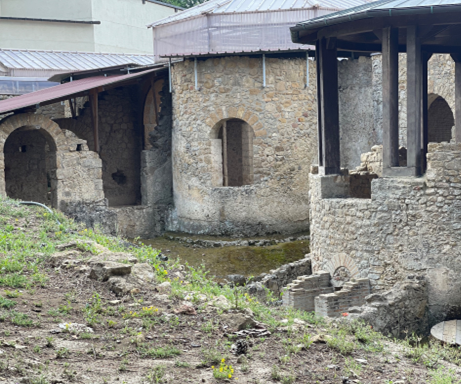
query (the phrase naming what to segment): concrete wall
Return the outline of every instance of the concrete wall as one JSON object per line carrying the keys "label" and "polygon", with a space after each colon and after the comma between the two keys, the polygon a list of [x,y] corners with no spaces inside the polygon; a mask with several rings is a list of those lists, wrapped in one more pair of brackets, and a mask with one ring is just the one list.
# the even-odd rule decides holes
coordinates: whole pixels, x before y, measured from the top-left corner
{"label": "concrete wall", "polygon": [[145,54],[153,54],[153,35],[152,30],[147,28],[146,25],[162,18],[166,17],[175,13],[175,9],[146,1],[144,4],[141,0],[92,0],[93,17],[101,22],[101,25],[94,28],[95,46],[95,52],[105,52],[122,53],[127,52]]}
{"label": "concrete wall", "polygon": [[[173,107],[173,175],[175,210],[170,217],[169,229],[197,233],[241,235],[253,235],[274,232],[295,232],[308,229],[308,168],[316,157],[317,132],[315,63],[309,60],[310,72],[309,85],[306,89],[306,58],[266,58],[267,87],[263,89],[262,59],[258,57],[225,57],[198,60],[198,82],[201,91],[194,90],[194,62],[189,60],[173,65]],[[213,187],[220,181],[214,180],[216,162],[220,156],[212,152],[212,130],[225,120],[233,118],[240,119],[249,124],[254,132],[253,143],[253,184],[240,187]]]}
{"label": "concrete wall", "polygon": [[427,275],[428,285],[428,299],[431,322],[459,316],[461,312],[461,283],[458,276],[461,271],[457,256],[461,254],[461,237],[459,220],[461,216],[461,185],[459,175],[461,168],[461,144],[429,144],[427,178],[379,178],[372,181],[372,199],[338,198],[337,191],[344,191],[345,176],[311,176],[311,253],[314,270],[325,270],[335,255],[353,260],[360,272],[358,277],[369,278],[373,290],[391,288],[396,282],[403,281],[409,276]]}
{"label": "concrete wall", "polygon": [[101,21],[101,25],[30,21],[0,20],[0,36],[2,36],[2,48],[9,48],[43,50],[56,50],[100,52],[153,54],[153,40],[152,31],[146,28],[146,24],[175,13],[173,8],[152,3],[133,0],[69,0],[65,1],[57,0],[0,0],[1,16],[86,21]]}

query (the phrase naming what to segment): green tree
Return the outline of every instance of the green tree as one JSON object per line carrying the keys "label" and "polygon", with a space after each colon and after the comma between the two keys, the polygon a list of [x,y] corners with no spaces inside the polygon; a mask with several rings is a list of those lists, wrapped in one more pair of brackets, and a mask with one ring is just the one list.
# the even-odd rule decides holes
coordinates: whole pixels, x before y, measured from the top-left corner
{"label": "green tree", "polygon": [[203,3],[209,0],[163,0],[163,2],[178,6],[185,8],[190,8],[196,5]]}

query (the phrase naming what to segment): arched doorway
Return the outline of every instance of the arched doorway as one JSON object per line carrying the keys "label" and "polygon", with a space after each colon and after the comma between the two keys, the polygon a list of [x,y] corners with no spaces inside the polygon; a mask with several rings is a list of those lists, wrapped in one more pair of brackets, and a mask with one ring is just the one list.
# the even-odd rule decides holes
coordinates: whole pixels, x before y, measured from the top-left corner
{"label": "arched doorway", "polygon": [[57,208],[56,195],[56,148],[50,136],[42,129],[38,129],[34,126],[27,126],[15,130],[8,137],[4,145],[5,183],[5,189],[8,197],[27,201],[33,201]]}
{"label": "arched doorway", "polygon": [[213,186],[228,186],[235,187],[252,184],[254,179],[253,172],[253,140],[254,132],[250,125],[241,119],[234,118],[223,120],[216,124],[212,131],[212,138],[213,176]]}
{"label": "arched doorway", "polygon": [[435,94],[428,95],[428,141],[437,143],[444,142],[450,142],[452,135],[452,128],[454,125],[454,116],[450,107],[444,98]]}
{"label": "arched doorway", "polygon": [[23,113],[9,116],[1,120],[0,125],[0,195],[6,195],[10,197],[25,200],[31,200],[47,204],[55,208],[59,208],[59,203],[62,198],[58,189],[58,182],[62,184],[63,174],[58,178],[58,174],[62,159],[58,163],[57,154],[69,151],[67,140],[60,128],[55,122],[45,116],[32,113]]}

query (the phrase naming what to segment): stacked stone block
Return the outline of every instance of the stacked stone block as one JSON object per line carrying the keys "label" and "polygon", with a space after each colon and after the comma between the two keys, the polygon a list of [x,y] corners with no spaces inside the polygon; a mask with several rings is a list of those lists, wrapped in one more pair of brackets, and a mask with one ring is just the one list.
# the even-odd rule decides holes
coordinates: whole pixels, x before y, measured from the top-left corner
{"label": "stacked stone block", "polygon": [[346,313],[349,308],[357,306],[362,306],[365,302],[365,297],[370,294],[370,286],[369,279],[362,278],[355,281],[351,281],[344,284],[342,290],[332,293],[319,295],[315,299],[315,313],[321,316],[334,317],[341,316],[342,313]]}
{"label": "stacked stone block", "polygon": [[330,273],[323,271],[317,271],[314,275],[306,276],[300,276],[290,284],[287,286],[282,298],[284,306],[290,306],[294,308],[311,312],[315,310],[315,300],[316,296],[333,292],[334,288],[330,284]]}

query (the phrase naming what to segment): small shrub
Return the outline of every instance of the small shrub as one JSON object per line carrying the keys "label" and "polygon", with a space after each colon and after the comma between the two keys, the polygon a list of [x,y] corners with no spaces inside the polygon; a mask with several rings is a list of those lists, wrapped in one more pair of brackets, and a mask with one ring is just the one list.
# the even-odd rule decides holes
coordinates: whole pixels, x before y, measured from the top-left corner
{"label": "small shrub", "polygon": [[165,367],[161,365],[158,366],[154,367],[153,367],[147,375],[146,378],[149,384],[156,384],[163,383],[164,381],[165,371]]}
{"label": "small shrub", "polygon": [[337,333],[339,334],[333,337],[332,337],[327,340],[327,345],[331,348],[335,350],[344,355],[346,355],[350,354],[354,351],[356,347],[354,343],[348,340],[346,335],[341,333]]}
{"label": "small shrub", "polygon": [[225,359],[223,358],[220,363],[219,367],[216,367],[212,366],[214,379],[215,378],[219,380],[230,379],[233,377],[234,370],[230,364],[229,366],[225,364]]}
{"label": "small shrub", "polygon": [[29,327],[34,325],[33,321],[29,318],[26,314],[13,311],[12,313],[11,311],[10,318],[12,323],[18,326]]}
{"label": "small shrub", "polygon": [[12,300],[6,299],[0,296],[0,308],[4,308],[9,309],[13,307],[17,304],[16,302]]}
{"label": "small shrub", "polygon": [[429,374],[431,378],[430,379],[429,384],[457,384],[461,383],[461,380],[457,379],[456,376],[456,372],[453,370],[446,370],[445,368],[441,367],[436,370],[429,373]]}

